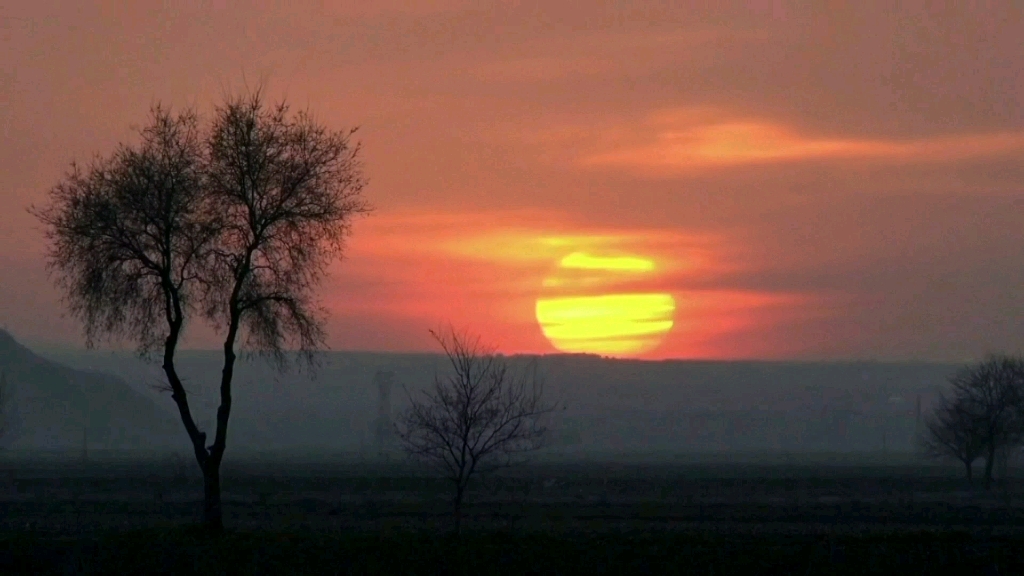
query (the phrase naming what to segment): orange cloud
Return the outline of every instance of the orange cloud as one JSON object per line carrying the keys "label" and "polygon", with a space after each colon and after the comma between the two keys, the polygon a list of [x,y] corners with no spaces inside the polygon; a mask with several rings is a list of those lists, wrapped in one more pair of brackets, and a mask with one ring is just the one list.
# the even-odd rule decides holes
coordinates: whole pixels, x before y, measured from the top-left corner
{"label": "orange cloud", "polygon": [[[591,167],[617,167],[657,173],[671,173],[748,164],[763,164],[828,159],[864,159],[879,162],[943,162],[1024,151],[1024,133],[1013,132],[954,135],[916,139],[873,139],[809,135],[779,123],[765,120],[731,117],[715,109],[697,108],[658,113],[632,128],[618,127],[603,132],[596,140],[602,144],[600,149],[590,148],[576,159],[580,165]],[[572,131],[550,135],[557,139],[567,138]]]}

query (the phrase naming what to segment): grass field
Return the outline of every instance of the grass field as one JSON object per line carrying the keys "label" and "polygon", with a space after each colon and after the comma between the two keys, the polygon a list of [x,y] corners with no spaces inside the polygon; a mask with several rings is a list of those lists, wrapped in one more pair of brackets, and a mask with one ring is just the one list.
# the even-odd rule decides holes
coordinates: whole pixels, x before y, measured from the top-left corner
{"label": "grass field", "polygon": [[160,573],[165,574],[519,574],[523,573],[842,574],[881,573],[926,574],[1024,573],[1019,550],[1024,541],[1024,483],[1012,478],[990,491],[968,490],[956,470],[905,466],[872,467],[775,465],[590,463],[532,465],[478,481],[469,498],[462,538],[447,534],[451,524],[445,483],[405,467],[361,464],[247,463],[225,467],[224,475],[226,533],[213,540],[194,528],[200,510],[201,480],[190,467],[152,461],[79,463],[22,461],[8,464],[9,472],[0,483],[0,573],[42,574]]}

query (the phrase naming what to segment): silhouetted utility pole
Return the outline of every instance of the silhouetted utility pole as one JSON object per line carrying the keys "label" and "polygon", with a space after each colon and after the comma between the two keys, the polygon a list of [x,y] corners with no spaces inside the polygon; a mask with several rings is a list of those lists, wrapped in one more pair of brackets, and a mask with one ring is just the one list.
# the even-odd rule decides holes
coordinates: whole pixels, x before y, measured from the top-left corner
{"label": "silhouetted utility pole", "polygon": [[391,390],[393,386],[394,372],[378,370],[373,378],[378,391],[378,412],[375,424],[375,436],[379,456],[384,457],[393,437],[391,398]]}

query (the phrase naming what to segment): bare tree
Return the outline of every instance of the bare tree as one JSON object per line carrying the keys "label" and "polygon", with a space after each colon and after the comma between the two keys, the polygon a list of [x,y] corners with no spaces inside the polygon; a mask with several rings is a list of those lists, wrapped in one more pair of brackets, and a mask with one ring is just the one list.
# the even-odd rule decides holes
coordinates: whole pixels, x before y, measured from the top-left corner
{"label": "bare tree", "polygon": [[991,355],[983,361],[959,370],[950,380],[951,388],[949,397],[944,397],[934,413],[926,423],[929,433],[925,442],[926,450],[933,455],[955,456],[964,463],[970,476],[969,462],[981,456],[985,459],[984,481],[986,490],[991,487],[994,467],[1000,454],[1010,447],[1019,445],[1024,434],[1024,359],[1004,355]]}
{"label": "bare tree", "polygon": [[[312,297],[330,259],[340,255],[353,216],[368,209],[358,196],[365,183],[348,132],[334,133],[315,123],[309,114],[289,115],[285,104],[267,110],[258,91],[218,107],[209,132],[201,133],[197,115],[189,111],[175,117],[157,107],[151,124],[141,131],[142,143],[136,147],[121,145],[110,158],[97,160],[86,172],[74,164],[66,179],[53,189],[49,208],[33,211],[46,225],[51,246],[50,264],[72,313],[83,321],[90,346],[99,335],[132,340],[144,355],[163,343],[163,370],[205,480],[204,523],[211,529],[223,528],[219,470],[224,455],[231,404],[231,384],[238,340],[256,354],[270,354],[283,368],[286,348],[295,344],[311,364],[314,350],[323,344],[323,313]],[[173,359],[186,322],[198,313],[226,332],[215,433],[212,445],[194,419]]]}
{"label": "bare tree", "polygon": [[453,507],[456,534],[461,531],[462,507],[467,486],[474,474],[511,465],[514,456],[541,448],[548,434],[541,420],[554,408],[543,401],[541,383],[534,370],[517,369],[505,358],[482,344],[480,339],[451,329],[444,332],[430,331],[441,346],[448,360],[448,372],[435,375],[433,387],[414,397],[406,391],[411,405],[396,418],[396,435],[409,455],[437,467],[454,486]]}
{"label": "bare tree", "polygon": [[973,486],[973,463],[983,454],[985,447],[979,418],[967,410],[967,405],[942,395],[933,413],[925,417],[925,433],[921,440],[921,447],[926,455],[933,458],[954,458],[964,465],[968,484]]}
{"label": "bare tree", "polygon": [[991,355],[983,361],[963,369],[951,379],[952,393],[964,407],[966,411],[975,415],[985,448],[985,489],[990,488],[993,480],[993,470],[999,451],[1005,447],[1019,444],[1022,436],[1021,403],[1024,398],[1024,360],[1007,355]]}

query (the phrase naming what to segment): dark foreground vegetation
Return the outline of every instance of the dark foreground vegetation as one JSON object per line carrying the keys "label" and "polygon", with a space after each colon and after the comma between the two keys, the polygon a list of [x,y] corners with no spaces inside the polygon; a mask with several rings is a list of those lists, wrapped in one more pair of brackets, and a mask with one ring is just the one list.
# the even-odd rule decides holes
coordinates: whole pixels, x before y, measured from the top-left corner
{"label": "dark foreground vegetation", "polygon": [[998,480],[990,491],[967,488],[956,467],[777,465],[614,463],[536,464],[481,479],[468,491],[461,537],[453,537],[449,486],[401,465],[266,463],[236,464],[225,469],[230,488],[224,495],[225,532],[214,536],[196,527],[201,519],[196,502],[202,498],[202,476],[178,462],[36,463],[9,462],[0,492],[0,573],[7,574],[702,574],[1024,574],[1020,551],[1024,541],[1024,481],[1013,476]]}
{"label": "dark foreground vegetation", "polygon": [[559,534],[490,532],[453,537],[413,532],[392,532],[384,534],[244,531],[228,531],[211,540],[192,527],[92,534],[74,538],[35,533],[9,534],[0,538],[0,569],[7,573],[44,574],[98,574],[103,573],[168,574],[755,574],[988,574],[1021,574],[1024,563],[1017,552],[1024,539],[1005,537],[978,538],[962,532],[870,533],[829,537],[825,535],[727,534],[651,531],[571,535]]}

